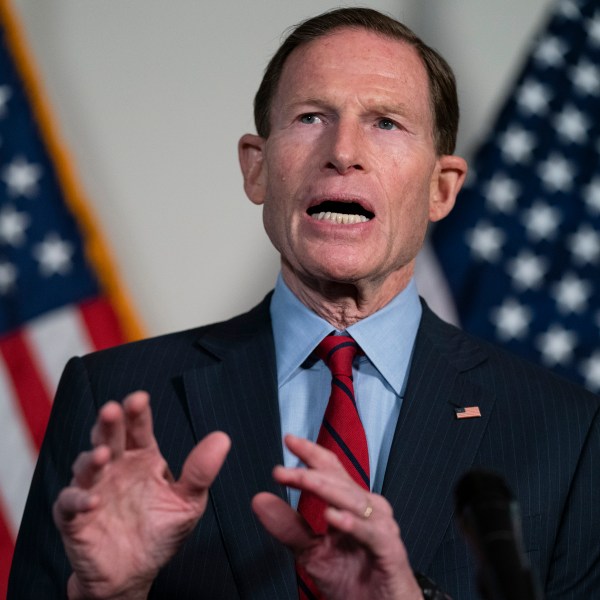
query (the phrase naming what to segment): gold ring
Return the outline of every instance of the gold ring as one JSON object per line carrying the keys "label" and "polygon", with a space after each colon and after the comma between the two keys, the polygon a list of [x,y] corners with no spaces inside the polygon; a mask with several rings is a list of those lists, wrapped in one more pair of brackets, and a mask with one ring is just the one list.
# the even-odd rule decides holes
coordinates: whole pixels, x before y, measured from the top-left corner
{"label": "gold ring", "polygon": [[373,511],[373,507],[369,504],[368,503],[362,515],[364,519],[367,519],[372,515]]}

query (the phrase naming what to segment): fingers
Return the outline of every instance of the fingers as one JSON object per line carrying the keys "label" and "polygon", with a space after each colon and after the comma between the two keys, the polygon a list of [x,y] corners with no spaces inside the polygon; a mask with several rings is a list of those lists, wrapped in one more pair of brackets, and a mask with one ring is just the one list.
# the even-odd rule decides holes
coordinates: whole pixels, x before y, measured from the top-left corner
{"label": "fingers", "polygon": [[149,399],[149,395],[143,391],[137,391],[128,395],[123,402],[123,408],[125,415],[126,439],[126,445],[127,449],[146,448],[156,445],[156,440],[154,436],[152,416]]}
{"label": "fingers", "polygon": [[381,496],[374,494],[369,494],[369,498],[359,511],[329,507],[325,510],[325,518],[328,523],[339,531],[350,535],[356,540],[368,547],[376,554],[382,555],[400,540],[400,529],[393,516],[393,512],[387,501]]}
{"label": "fingers", "polygon": [[103,469],[111,459],[110,449],[106,446],[100,446],[88,452],[82,452],[77,458],[72,468],[73,476],[72,485],[76,485],[84,489],[89,489],[98,481]]}
{"label": "fingers", "polygon": [[180,479],[174,486],[183,498],[191,501],[199,497],[204,497],[206,491],[214,480],[222,466],[231,446],[230,438],[224,432],[213,432],[206,436],[192,451],[185,462]]}
{"label": "fingers", "polygon": [[303,551],[313,543],[314,535],[302,517],[282,499],[268,492],[263,492],[256,495],[252,501],[252,508],[264,527],[271,535],[294,551],[299,552]]}
{"label": "fingers", "polygon": [[353,481],[335,455],[327,449],[304,439],[289,435],[285,437],[286,446],[306,464],[308,468],[287,468],[279,466],[274,469],[273,476],[281,484],[310,492],[318,496],[329,505],[325,513],[325,518],[329,525],[341,532],[351,535],[354,539],[374,551],[383,553],[390,544],[403,551],[398,525],[393,517],[393,510],[387,501],[380,495],[371,493]]}
{"label": "fingers", "polygon": [[91,494],[86,490],[76,487],[69,487],[62,490],[53,506],[53,517],[56,525],[60,531],[64,531],[65,527],[78,515],[95,509],[99,503],[99,497],[95,494]]}
{"label": "fingers", "polygon": [[92,429],[91,440],[93,447],[105,446],[109,448],[112,458],[118,458],[124,452],[126,435],[125,434],[124,414],[122,408],[119,403],[113,401],[109,401],[101,407],[95,424]]}
{"label": "fingers", "polygon": [[125,449],[132,449],[149,447],[156,444],[152,427],[152,418],[148,393],[141,391],[135,391],[124,398],[122,405],[113,401],[107,402],[100,410],[95,424],[92,430],[92,445],[96,447],[104,445],[110,448],[112,457],[116,459],[121,456]]}
{"label": "fingers", "polygon": [[[296,468],[276,467],[273,472],[274,479],[283,485],[313,493],[330,505],[357,515],[363,515],[371,494],[352,479],[335,455],[330,451],[307,440],[289,435],[285,437],[286,446],[306,464],[308,468]],[[381,508],[388,515],[392,515],[391,506]]]}
{"label": "fingers", "polygon": [[303,438],[289,434],[285,436],[284,440],[289,450],[302,460],[307,467],[324,471],[337,473],[342,477],[350,479],[350,477],[336,456],[332,452],[317,444]]}
{"label": "fingers", "polygon": [[419,588],[414,577],[406,548],[401,538],[399,527],[395,520],[391,511],[386,509],[389,505],[385,499],[376,495],[372,495],[372,511],[369,517],[330,507],[325,510],[325,519],[337,536],[347,537],[367,549],[370,555],[376,560],[382,571],[387,572],[398,590],[403,590],[407,594],[400,597],[420,597]]}
{"label": "fingers", "polygon": [[[336,473],[330,473],[309,469],[291,469],[279,466],[273,470],[273,476],[277,483],[313,493],[329,505],[341,511],[345,511],[357,518],[364,519],[369,512],[377,513],[377,518],[385,517],[393,520],[393,512],[391,506],[380,496],[369,492],[357,484],[349,477],[341,477]],[[368,518],[373,518],[373,513]]]}

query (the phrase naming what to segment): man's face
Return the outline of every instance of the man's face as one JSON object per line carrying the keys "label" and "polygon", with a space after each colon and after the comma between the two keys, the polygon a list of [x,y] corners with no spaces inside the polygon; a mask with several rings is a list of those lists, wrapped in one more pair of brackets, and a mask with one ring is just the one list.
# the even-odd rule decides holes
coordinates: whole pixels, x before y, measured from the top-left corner
{"label": "man's face", "polygon": [[[429,220],[441,219],[451,208],[463,175],[443,161],[462,161],[456,157],[438,157],[435,152],[427,73],[416,51],[408,44],[363,30],[341,29],[297,48],[287,59],[271,108],[271,132],[267,140],[246,135],[239,144],[247,194],[257,204],[264,203],[264,228],[282,257],[283,271],[287,283],[305,282],[382,283],[396,280],[401,290],[412,273],[413,261],[422,243]],[[447,171],[454,173],[448,194]]]}

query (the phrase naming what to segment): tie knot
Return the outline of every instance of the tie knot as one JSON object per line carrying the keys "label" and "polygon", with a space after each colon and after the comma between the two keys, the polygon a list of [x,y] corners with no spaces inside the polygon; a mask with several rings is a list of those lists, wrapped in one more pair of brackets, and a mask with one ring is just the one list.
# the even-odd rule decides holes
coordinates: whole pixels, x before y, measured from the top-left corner
{"label": "tie knot", "polygon": [[315,350],[318,357],[324,361],[334,375],[344,375],[348,377],[352,377],[352,366],[353,360],[360,348],[351,336],[339,336],[329,335],[321,341]]}

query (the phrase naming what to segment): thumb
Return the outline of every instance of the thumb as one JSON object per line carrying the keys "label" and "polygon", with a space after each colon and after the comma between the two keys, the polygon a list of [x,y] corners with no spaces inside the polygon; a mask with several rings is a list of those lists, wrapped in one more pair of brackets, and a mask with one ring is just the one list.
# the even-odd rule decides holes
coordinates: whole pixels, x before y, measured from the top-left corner
{"label": "thumb", "polygon": [[252,509],[267,531],[275,538],[296,553],[302,552],[313,544],[314,534],[302,516],[282,499],[268,492],[262,492],[253,497],[252,504]]}
{"label": "thumb", "polygon": [[197,444],[185,461],[180,478],[176,485],[181,496],[186,499],[192,501],[206,492],[218,474],[231,447],[231,441],[227,434],[220,432],[212,432]]}

